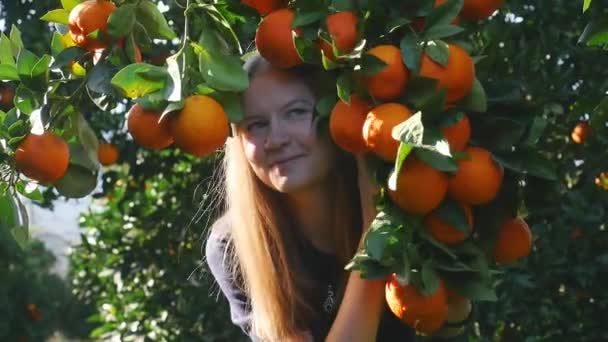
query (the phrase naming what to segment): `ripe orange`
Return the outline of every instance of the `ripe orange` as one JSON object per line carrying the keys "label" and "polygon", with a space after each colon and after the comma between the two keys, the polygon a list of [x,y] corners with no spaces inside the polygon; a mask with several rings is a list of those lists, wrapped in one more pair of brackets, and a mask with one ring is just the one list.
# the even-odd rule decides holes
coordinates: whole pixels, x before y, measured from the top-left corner
{"label": "ripe orange", "polygon": [[493,254],[496,262],[503,265],[510,264],[529,255],[532,248],[532,234],[528,225],[522,218],[518,217],[507,220],[502,225],[499,230],[497,238],[494,247]]}
{"label": "ripe orange", "polygon": [[470,160],[462,159],[458,161],[458,171],[449,180],[448,191],[451,197],[459,202],[475,205],[483,204],[489,202],[495,198],[499,191],[502,183],[504,173],[502,167],[493,160],[490,152],[480,147],[469,147],[464,150],[470,156]]}
{"label": "ripe orange", "polygon": [[161,113],[145,110],[138,104],[136,104],[129,110],[127,122],[128,130],[135,142],[144,147],[155,150],[167,147],[173,143],[173,138],[170,132],[170,121],[167,115],[161,119]]}
{"label": "ripe orange", "polygon": [[434,332],[441,328],[445,321],[448,309],[447,304],[447,292],[442,280],[439,281],[438,289],[433,294],[426,296],[411,284],[405,286],[401,286],[393,274],[388,281],[385,288],[385,295],[388,306],[395,315],[407,324],[422,333],[429,334]]}
{"label": "ripe orange", "polygon": [[30,303],[26,305],[26,307],[27,315],[30,320],[36,322],[42,320],[43,316],[41,311],[37,305],[32,303]]}
{"label": "ripe orange", "polygon": [[449,289],[448,290],[448,298],[447,303],[448,309],[446,321],[450,326],[445,326],[439,331],[432,336],[436,337],[449,338],[454,337],[463,333],[465,326],[465,322],[470,316],[472,309],[472,304],[469,299]]}
{"label": "ripe orange", "polygon": [[97,152],[99,161],[102,165],[107,166],[114,164],[118,161],[119,157],[119,150],[116,145],[109,143],[100,144]]}
{"label": "ripe orange", "polygon": [[63,177],[68,168],[70,155],[68,146],[64,140],[50,131],[46,131],[41,135],[31,133],[22,141],[16,150],[15,155],[15,159],[18,170],[28,177],[41,183],[51,183],[58,180]]}
{"label": "ripe orange", "polygon": [[504,0],[465,0],[463,7],[460,13],[460,16],[472,21],[482,20],[487,18],[503,5]]}
{"label": "ripe orange", "polygon": [[468,232],[466,233],[443,220],[439,214],[435,212],[433,212],[425,217],[424,221],[424,225],[428,232],[438,241],[451,245],[457,244],[463,241],[469,236],[473,229],[473,217],[471,207],[465,204],[460,204],[461,208],[464,210],[468,224]]}
{"label": "ripe orange", "polygon": [[368,113],[363,126],[363,138],[368,148],[385,160],[389,162],[394,162],[399,146],[399,141],[393,139],[391,134],[394,127],[408,119],[412,114],[410,110],[404,105],[397,103],[384,103],[374,108]]}
{"label": "ripe orange", "polygon": [[427,54],[423,54],[420,67],[420,76],[431,78],[438,80],[438,89],[446,88],[447,94],[447,103],[455,103],[470,93],[475,79],[475,67],[471,56],[462,48],[454,44],[449,44],[448,63],[444,66],[432,60]]}
{"label": "ripe orange", "polygon": [[409,75],[409,71],[403,63],[400,49],[392,45],[379,45],[366,52],[375,56],[387,64],[381,71],[371,76],[366,77],[366,85],[369,92],[373,97],[382,100],[389,100],[397,98],[401,95],[407,84]]}
{"label": "ripe orange", "polygon": [[452,151],[459,151],[464,150],[468,143],[470,139],[471,133],[471,128],[469,119],[467,115],[463,115],[461,119],[456,123],[450,126],[443,127],[441,130],[443,134],[448,142]]}
{"label": "ripe orange", "polygon": [[229,122],[226,114],[222,106],[215,100],[209,96],[201,95],[195,95],[186,98],[184,107],[175,117],[171,127],[171,131],[175,141],[175,145],[186,152],[198,156],[205,156],[212,153],[223,145],[229,136]]}
{"label": "ripe orange", "polygon": [[274,66],[281,68],[289,68],[300,64],[303,62],[296,49],[293,41],[292,32],[300,32],[291,28],[295,15],[294,11],[290,9],[280,9],[271,13],[262,20],[257,29],[255,39],[256,46],[260,54]]}
{"label": "ripe orange", "polygon": [[246,5],[255,9],[261,16],[265,16],[272,12],[284,7],[285,7],[285,0],[242,0],[242,3]]}
{"label": "ripe orange", "polygon": [[72,9],[69,16],[69,32],[74,42],[79,46],[91,51],[106,48],[110,42],[92,39],[86,36],[98,30],[105,34],[107,27],[107,21],[110,16],[117,8],[112,2],[104,0],[88,0],[79,4]]}
{"label": "ripe orange", "polygon": [[579,122],[574,128],[571,134],[571,138],[575,144],[582,144],[587,140],[588,136],[592,133],[592,129],[588,123],[586,122]]}
{"label": "ripe orange", "polygon": [[[358,20],[357,16],[353,12],[347,11],[343,11],[331,15],[327,17],[326,22],[328,32],[341,55],[342,54],[346,54],[352,51],[356,45],[358,38],[357,26]],[[320,45],[326,57],[332,60],[336,59],[331,45],[323,40],[321,40]]]}
{"label": "ripe orange", "polygon": [[409,157],[404,163],[397,180],[397,185],[395,191],[389,189],[388,194],[395,204],[405,211],[413,214],[426,215],[438,206],[444,198],[446,194],[448,186],[448,180],[446,175],[423,162],[413,158]]}
{"label": "ripe orange", "polygon": [[367,150],[366,142],[363,138],[363,128],[370,105],[356,95],[352,95],[350,99],[350,105],[340,100],[336,104],[333,109],[330,116],[330,134],[334,142],[343,149],[353,154],[357,154]]}

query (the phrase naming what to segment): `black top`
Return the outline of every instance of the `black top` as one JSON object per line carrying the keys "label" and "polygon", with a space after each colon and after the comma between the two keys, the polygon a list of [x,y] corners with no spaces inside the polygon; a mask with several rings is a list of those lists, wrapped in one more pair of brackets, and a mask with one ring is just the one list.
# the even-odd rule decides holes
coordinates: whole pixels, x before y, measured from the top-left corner
{"label": "black top", "polygon": [[[252,341],[259,341],[250,332],[250,319],[251,311],[247,295],[242,289],[240,279],[235,279],[229,271],[229,264],[230,260],[227,248],[230,237],[230,225],[226,215],[214,223],[205,247],[206,259],[211,271],[222,292],[229,302],[232,322],[241,329]],[[318,308],[319,313],[318,318],[309,329],[314,337],[314,341],[324,341],[337,312],[338,303],[334,300],[337,278],[343,268],[334,256],[323,252],[314,247],[308,240],[302,238],[302,258],[307,261],[304,263],[314,277],[316,282],[320,284],[318,293],[312,294],[314,308]],[[385,308],[379,327],[376,341],[398,341],[402,342],[415,341],[414,331],[396,318],[385,303]]]}

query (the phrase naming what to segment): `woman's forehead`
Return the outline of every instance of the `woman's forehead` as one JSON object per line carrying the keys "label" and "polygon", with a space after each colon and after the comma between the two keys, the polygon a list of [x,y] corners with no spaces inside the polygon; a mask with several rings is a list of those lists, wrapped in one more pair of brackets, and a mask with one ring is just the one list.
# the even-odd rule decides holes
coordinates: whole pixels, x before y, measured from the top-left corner
{"label": "woman's forehead", "polygon": [[243,103],[246,116],[265,114],[269,114],[294,105],[314,105],[314,94],[305,81],[300,78],[282,71],[272,70],[266,70],[256,75],[251,81],[250,86],[244,93]]}

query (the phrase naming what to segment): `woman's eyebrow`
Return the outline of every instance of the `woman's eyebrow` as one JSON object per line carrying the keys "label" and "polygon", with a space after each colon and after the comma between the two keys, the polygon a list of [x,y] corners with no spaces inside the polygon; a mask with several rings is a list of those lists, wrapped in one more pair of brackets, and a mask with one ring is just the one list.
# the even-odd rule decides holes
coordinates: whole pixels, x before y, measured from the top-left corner
{"label": "woman's eyebrow", "polygon": [[305,99],[297,98],[299,99],[294,99],[281,106],[281,109],[284,109],[292,106],[296,104],[300,104],[313,105],[313,102],[309,100]]}

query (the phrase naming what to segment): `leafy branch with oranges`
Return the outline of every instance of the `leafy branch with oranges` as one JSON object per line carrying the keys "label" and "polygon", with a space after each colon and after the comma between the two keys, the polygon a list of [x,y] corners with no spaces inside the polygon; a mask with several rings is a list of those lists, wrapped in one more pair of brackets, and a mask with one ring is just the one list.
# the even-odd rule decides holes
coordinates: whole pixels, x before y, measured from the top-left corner
{"label": "leafy branch with oranges", "polygon": [[[475,41],[475,32],[504,2],[500,0],[485,1],[475,0],[363,1],[347,0],[186,1],[181,41],[156,5],[150,1],[61,0],[62,7],[41,17],[56,25],[48,54],[38,57],[24,47],[17,26],[0,39],[0,78],[17,82],[13,109],[0,114],[2,192],[18,200],[17,192],[34,199],[41,198],[33,183],[53,187],[65,197],[82,197],[94,191],[101,165],[108,166],[119,161],[119,151],[109,142],[99,143],[100,133],[90,128],[91,110],[109,112],[131,101],[126,127],[136,144],[154,151],[174,147],[199,158],[210,155],[223,145],[230,133],[229,124],[239,122],[243,116],[239,96],[250,84],[242,65],[248,54],[242,48],[254,43],[257,51],[275,67],[288,68],[303,64],[317,65],[335,80],[319,99],[316,108],[336,144],[349,153],[364,154],[381,190],[376,202],[379,214],[369,228],[363,245],[346,269],[360,271],[365,278],[387,278],[386,296],[393,313],[422,334],[451,336],[459,333],[471,312],[472,302],[497,300],[493,287],[501,273],[500,268],[528,255],[532,247],[531,232],[521,213],[520,183],[528,177],[556,180],[552,164],[534,148],[546,125],[542,117],[531,115],[512,130],[500,110],[501,94],[488,93],[476,75],[476,62],[483,58]],[[163,40],[181,42],[179,50],[157,66],[146,61],[145,54]],[[20,237],[27,225],[22,219],[13,234]],[[500,134],[488,135],[487,127],[501,127]],[[13,212],[23,219],[27,214],[15,204]]]}

